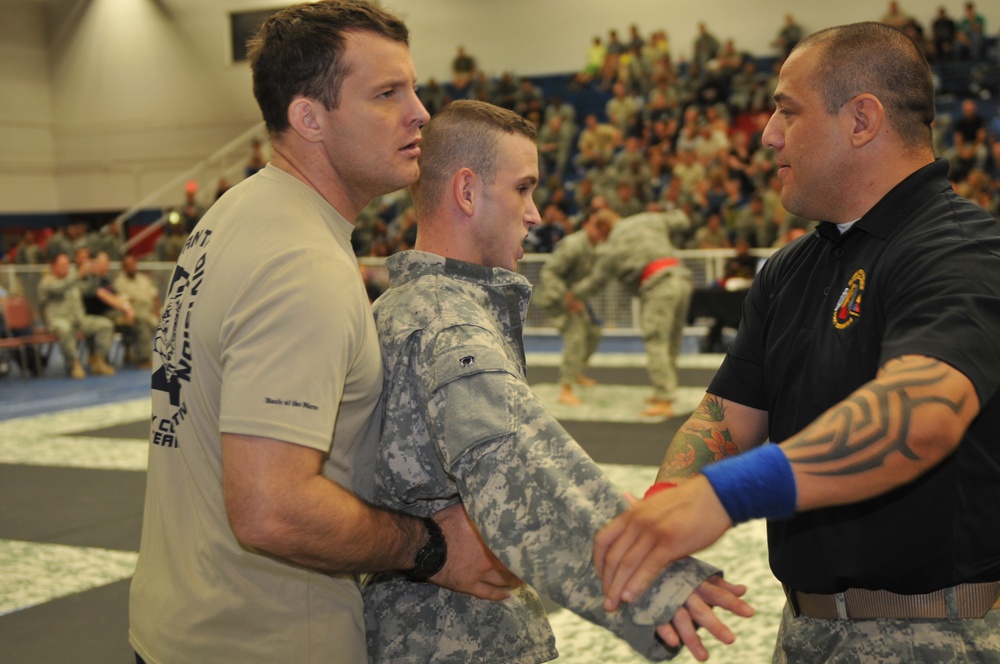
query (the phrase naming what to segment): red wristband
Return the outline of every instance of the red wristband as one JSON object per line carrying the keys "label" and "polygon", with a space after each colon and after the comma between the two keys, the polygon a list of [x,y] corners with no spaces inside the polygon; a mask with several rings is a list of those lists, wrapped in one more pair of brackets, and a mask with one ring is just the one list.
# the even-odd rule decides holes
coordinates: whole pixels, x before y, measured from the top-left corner
{"label": "red wristband", "polygon": [[644,494],[643,499],[647,499],[652,496],[662,491],[677,487],[677,484],[670,482],[657,482],[650,487]]}

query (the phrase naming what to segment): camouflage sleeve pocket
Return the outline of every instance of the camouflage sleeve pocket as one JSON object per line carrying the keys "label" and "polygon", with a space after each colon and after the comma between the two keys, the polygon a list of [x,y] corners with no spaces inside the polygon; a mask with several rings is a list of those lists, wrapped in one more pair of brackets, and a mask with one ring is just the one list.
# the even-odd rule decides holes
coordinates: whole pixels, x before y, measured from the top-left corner
{"label": "camouflage sleeve pocket", "polygon": [[501,351],[483,346],[465,346],[438,354],[431,365],[429,380],[433,402],[429,409],[434,436],[444,456],[446,467],[450,469],[464,453],[481,443],[511,434],[517,425],[509,361]]}

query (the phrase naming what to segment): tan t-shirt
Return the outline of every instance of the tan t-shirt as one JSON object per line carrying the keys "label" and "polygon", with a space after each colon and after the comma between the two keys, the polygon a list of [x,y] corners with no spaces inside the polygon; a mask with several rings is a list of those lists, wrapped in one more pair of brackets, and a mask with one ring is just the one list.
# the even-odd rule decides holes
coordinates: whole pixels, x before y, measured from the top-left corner
{"label": "tan t-shirt", "polygon": [[236,187],[211,208],[190,237],[173,276],[154,344],[152,431],[142,542],[130,600],[130,643],[149,662],[357,662],[366,660],[361,596],[354,577],[327,575],[241,548],[229,526],[221,488],[221,432],[272,438],[330,452],[323,474],[369,499],[371,492],[373,457],[378,440],[382,365],[371,310],[349,238],[353,227],[310,187],[271,165]]}

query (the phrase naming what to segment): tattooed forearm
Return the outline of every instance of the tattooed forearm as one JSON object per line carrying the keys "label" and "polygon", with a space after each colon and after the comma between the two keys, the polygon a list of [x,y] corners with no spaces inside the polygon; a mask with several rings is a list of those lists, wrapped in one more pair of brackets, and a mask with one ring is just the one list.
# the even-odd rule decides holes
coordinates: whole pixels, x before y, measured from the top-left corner
{"label": "tattooed forearm", "polygon": [[909,363],[900,370],[871,382],[854,393],[784,445],[798,466],[810,474],[832,476],[852,475],[883,466],[890,455],[897,453],[913,461],[920,462],[922,457],[911,445],[911,434],[914,418],[929,406],[942,406],[956,415],[965,407],[965,399],[954,400],[941,396],[938,389],[947,376],[948,368],[939,361],[927,359]]}
{"label": "tattooed forearm", "polygon": [[717,396],[711,395],[706,395],[702,402],[696,410],[693,415],[699,419],[710,422],[715,422],[722,421],[725,417],[726,408],[723,400]]}
{"label": "tattooed forearm", "polygon": [[[657,479],[693,476],[708,464],[739,453],[733,441],[731,433],[728,428],[706,428],[700,427],[690,420],[678,432],[669,445]],[[692,419],[715,423],[723,421],[725,416],[725,405],[723,399],[708,394],[693,414]]]}

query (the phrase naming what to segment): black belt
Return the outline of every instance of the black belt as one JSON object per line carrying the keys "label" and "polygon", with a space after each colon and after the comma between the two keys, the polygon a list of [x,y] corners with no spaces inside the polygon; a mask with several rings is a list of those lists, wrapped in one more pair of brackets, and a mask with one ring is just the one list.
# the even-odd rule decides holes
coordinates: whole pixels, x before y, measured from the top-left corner
{"label": "black belt", "polygon": [[1000,608],[1000,581],[980,583],[967,583],[924,594],[898,594],[883,590],[872,590],[853,588],[834,594],[817,594],[797,591],[784,586],[786,595],[794,615],[827,620],[918,619],[960,619],[983,618],[990,610]]}

